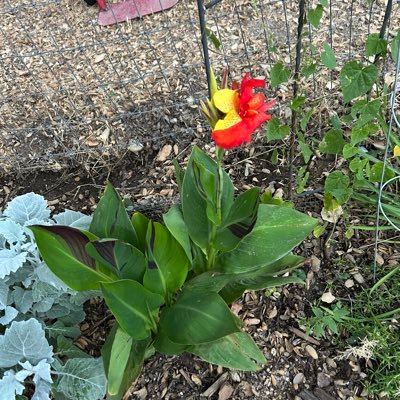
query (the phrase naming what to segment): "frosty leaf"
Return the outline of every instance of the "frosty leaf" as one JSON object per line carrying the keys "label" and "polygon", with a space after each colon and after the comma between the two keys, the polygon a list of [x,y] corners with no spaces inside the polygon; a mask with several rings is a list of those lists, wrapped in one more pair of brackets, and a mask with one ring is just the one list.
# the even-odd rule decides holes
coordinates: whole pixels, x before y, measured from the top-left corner
{"label": "frosty leaf", "polygon": [[57,224],[61,225],[65,225],[76,228],[81,229],[87,230],[89,228],[92,218],[91,216],[88,216],[80,212],[69,210],[67,210],[53,217]]}
{"label": "frosty leaf", "polygon": [[23,392],[24,386],[16,379],[14,371],[6,371],[3,377],[0,381],[0,400],[15,400],[15,397],[18,393],[20,396]]}
{"label": "frosty leaf", "polygon": [[38,364],[34,366],[28,361],[23,363],[19,363],[23,369],[16,374],[16,379],[18,379],[18,374],[24,372],[28,372],[28,375],[24,374],[22,375],[26,375],[24,379],[26,379],[27,376],[34,375],[33,380],[35,384],[40,380],[43,380],[52,383],[50,372],[50,365],[45,358],[38,363]]}
{"label": "frosty leaf", "polygon": [[19,224],[23,225],[35,218],[42,220],[47,220],[50,216],[50,212],[47,207],[47,203],[43,196],[36,194],[31,192],[17,197],[8,203],[3,215],[8,217]]}
{"label": "frosty leaf", "polygon": [[55,390],[63,393],[66,397],[76,400],[97,400],[102,399],[106,392],[106,379],[101,358],[96,359],[88,358],[77,358],[73,359],[69,359],[64,366],[61,367],[58,372],[59,378],[56,384]]}
{"label": "frosty leaf", "polygon": [[50,285],[60,291],[65,292],[69,290],[68,286],[53,273],[48,267],[45,263],[40,263],[38,267],[35,270],[38,280],[42,282],[42,283],[46,283]]}
{"label": "frosty leaf", "polygon": [[45,359],[49,362],[53,360],[52,356],[53,356],[52,346],[49,346],[45,337],[45,333],[40,323],[36,320],[32,318],[26,321],[12,322],[11,327],[6,329],[4,335],[0,336],[0,368],[12,367],[21,361],[30,361],[31,364],[36,364]]}
{"label": "frosty leaf", "polygon": [[33,310],[34,312],[45,313],[49,311],[52,307],[54,305],[55,301],[54,299],[49,297],[50,298],[45,298],[42,300],[41,300],[34,305]]}
{"label": "frosty leaf", "polygon": [[52,299],[56,299],[60,297],[63,293],[61,293],[53,286],[47,283],[39,281],[36,281],[32,287],[33,301],[38,302],[42,300],[50,298]]}
{"label": "frosty leaf", "polygon": [[9,286],[4,283],[0,281],[0,310],[4,310],[6,308],[7,304],[8,295],[9,291]]}
{"label": "frosty leaf", "polygon": [[35,387],[35,391],[33,395],[31,400],[50,400],[50,392],[52,387],[51,383],[45,381],[40,379],[36,384]]}
{"label": "frosty leaf", "polygon": [[73,338],[77,338],[80,334],[80,329],[77,327],[65,326],[64,322],[58,321],[57,321],[53,324],[48,326],[47,325],[45,329],[48,333],[51,338],[56,338],[59,336],[64,336]]}
{"label": "frosty leaf", "polygon": [[27,253],[23,252],[19,253],[12,249],[2,249],[0,252],[0,279],[3,279],[12,272],[16,272],[20,268],[21,268],[25,261],[26,261],[26,257]]}
{"label": "frosty leaf", "polygon": [[12,246],[19,243],[24,242],[26,239],[23,228],[18,224],[15,222],[11,220],[2,220],[4,221],[0,221],[0,236],[3,236],[10,246]]}
{"label": "frosty leaf", "polygon": [[20,287],[14,287],[13,292],[13,296],[14,302],[16,307],[20,312],[25,314],[31,308],[33,304],[33,298],[32,291],[30,290],[25,290]]}
{"label": "frosty leaf", "polygon": [[18,311],[14,308],[15,307],[7,306],[4,311],[4,317],[3,315],[0,319],[0,325],[7,325],[12,321],[15,319],[18,314]]}
{"label": "frosty leaf", "polygon": [[62,336],[58,336],[57,339],[57,350],[56,355],[70,358],[90,358],[90,356],[82,351],[78,347],[73,344],[73,341]]}

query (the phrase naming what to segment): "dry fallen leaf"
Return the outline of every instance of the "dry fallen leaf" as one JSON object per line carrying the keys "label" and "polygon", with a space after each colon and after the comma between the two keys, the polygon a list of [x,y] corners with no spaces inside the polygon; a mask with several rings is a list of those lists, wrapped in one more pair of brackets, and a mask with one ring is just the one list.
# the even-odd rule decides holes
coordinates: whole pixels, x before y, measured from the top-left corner
{"label": "dry fallen leaf", "polygon": [[163,162],[168,158],[171,153],[172,149],[172,146],[170,145],[165,145],[160,151],[157,156],[157,161],[162,162]]}
{"label": "dry fallen leaf", "polygon": [[106,55],[107,54],[103,53],[98,55],[94,58],[93,62],[96,63],[100,63],[103,59],[104,61],[104,59]]}
{"label": "dry fallen leaf", "polygon": [[225,383],[221,388],[219,391],[218,396],[218,400],[226,400],[230,399],[234,391],[234,389],[229,383]]}

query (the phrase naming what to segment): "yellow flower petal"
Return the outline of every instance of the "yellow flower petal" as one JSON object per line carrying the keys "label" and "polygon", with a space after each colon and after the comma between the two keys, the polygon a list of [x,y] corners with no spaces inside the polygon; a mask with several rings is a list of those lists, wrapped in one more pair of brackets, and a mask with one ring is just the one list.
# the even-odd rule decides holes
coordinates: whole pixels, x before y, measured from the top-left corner
{"label": "yellow flower petal", "polygon": [[236,90],[226,89],[222,89],[217,91],[216,91],[213,97],[213,102],[216,107],[222,112],[226,114],[233,110],[238,110],[239,104],[239,95]]}
{"label": "yellow flower petal", "polygon": [[240,122],[242,120],[238,113],[237,113],[235,109],[234,109],[228,113],[223,120],[218,120],[213,130],[221,130],[229,128],[235,125]]}
{"label": "yellow flower petal", "polygon": [[396,145],[395,146],[393,151],[393,155],[396,157],[399,157],[400,155],[400,146]]}

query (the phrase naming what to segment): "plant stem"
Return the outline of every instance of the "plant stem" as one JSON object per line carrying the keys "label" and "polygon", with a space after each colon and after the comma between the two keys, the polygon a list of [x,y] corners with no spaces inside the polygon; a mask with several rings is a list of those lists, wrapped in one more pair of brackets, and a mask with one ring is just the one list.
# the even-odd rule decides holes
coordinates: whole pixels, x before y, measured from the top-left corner
{"label": "plant stem", "polygon": [[216,256],[218,251],[215,247],[215,241],[218,227],[222,224],[222,203],[223,181],[223,173],[222,160],[225,152],[224,149],[217,147],[216,149],[217,163],[217,173],[216,188],[215,207],[217,218],[217,223],[212,222],[207,253],[207,270],[211,270],[214,265]]}

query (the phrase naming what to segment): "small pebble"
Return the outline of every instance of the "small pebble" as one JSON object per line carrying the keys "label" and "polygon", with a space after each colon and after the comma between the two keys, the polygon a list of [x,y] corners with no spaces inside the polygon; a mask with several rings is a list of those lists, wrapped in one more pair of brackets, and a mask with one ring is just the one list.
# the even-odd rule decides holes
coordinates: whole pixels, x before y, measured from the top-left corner
{"label": "small pebble", "polygon": [[305,377],[303,373],[301,372],[297,373],[293,380],[293,384],[296,385],[297,385],[304,382]]}
{"label": "small pebble", "polygon": [[318,360],[318,355],[316,350],[310,345],[307,345],[305,348],[307,352],[312,358],[316,360],[317,358]]}
{"label": "small pebble", "polygon": [[317,375],[317,383],[318,387],[323,388],[324,388],[330,385],[331,384],[331,380],[330,376],[322,372],[319,372]]}

